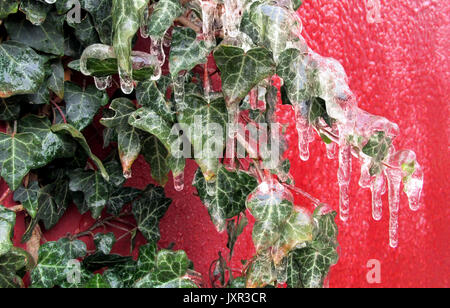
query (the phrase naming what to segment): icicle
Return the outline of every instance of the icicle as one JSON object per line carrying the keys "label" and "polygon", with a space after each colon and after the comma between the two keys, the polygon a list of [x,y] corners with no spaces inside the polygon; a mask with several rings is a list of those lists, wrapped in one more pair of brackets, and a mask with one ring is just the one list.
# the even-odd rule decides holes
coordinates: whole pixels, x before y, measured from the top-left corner
{"label": "icicle", "polygon": [[178,111],[183,111],[187,107],[185,101],[185,76],[181,74],[177,76],[172,78],[174,97],[176,105]]}
{"label": "icicle", "polygon": [[95,84],[98,90],[104,90],[110,87],[111,87],[112,83],[112,76],[107,76],[105,77],[94,77]]}
{"label": "icicle", "polygon": [[381,196],[382,198],[383,191],[385,188],[385,182],[384,175],[380,174],[378,175],[372,179],[371,185],[372,199],[372,213],[373,219],[377,221],[381,220],[382,216],[382,201]]}
{"label": "icicle", "polygon": [[214,31],[215,31],[214,25],[215,15],[217,5],[215,1],[200,1],[202,12],[202,22],[203,20],[202,28],[203,36],[207,47],[209,48],[215,46],[215,35]]}
{"label": "icicle", "polygon": [[87,66],[87,62],[89,58],[100,59],[98,60],[103,60],[111,58],[116,58],[114,50],[111,46],[100,44],[93,44],[88,47],[84,50],[82,55],[80,59],[80,69],[83,74],[87,76],[91,76],[91,72],[88,70]]}
{"label": "icicle", "polygon": [[238,128],[239,116],[239,105],[240,104],[236,103],[229,106],[227,106],[228,114],[228,120],[229,128],[228,133],[230,138],[235,138],[237,133]]}
{"label": "icicle", "polygon": [[164,39],[151,37],[150,55],[156,58],[158,64],[156,65],[154,73],[151,79],[154,80],[159,80],[162,74],[162,66],[164,65],[166,58],[164,50],[163,41],[163,40]]}
{"label": "icicle", "polygon": [[370,170],[372,163],[372,159],[369,157],[367,157],[363,159],[363,162],[361,166],[361,173],[359,181],[359,186],[362,188],[367,188],[371,187],[372,183],[371,175],[370,174]]}
{"label": "icicle", "polygon": [[389,201],[390,220],[389,225],[389,240],[391,248],[396,248],[398,245],[398,215],[399,211],[400,191],[400,186],[402,178],[401,171],[394,169],[386,169],[385,172],[388,181]]}
{"label": "icicle", "polygon": [[309,143],[310,138],[309,134],[310,134],[311,127],[308,122],[308,121],[303,115],[301,111],[299,104],[293,104],[296,106],[294,107],[296,122],[296,126],[298,134],[298,142],[300,158],[304,161],[308,160],[310,155],[309,150]]}
{"label": "icicle", "polygon": [[239,30],[242,17],[242,11],[243,9],[242,4],[243,0],[224,0],[224,4],[225,12],[223,15],[223,27],[225,36],[235,37],[239,35]]}
{"label": "icicle", "polygon": [[258,88],[256,87],[252,89],[249,94],[249,103],[252,110],[257,110],[258,108],[258,98],[259,100],[258,92]]}
{"label": "icicle", "polygon": [[121,89],[124,94],[130,94],[133,92],[134,88],[134,82],[132,76],[128,75],[128,73],[124,72],[119,66],[119,71],[120,83]]}
{"label": "icicle", "polygon": [[149,37],[148,29],[149,13],[148,8],[144,9],[142,14],[141,21],[140,31],[141,37],[145,38],[145,39]]}
{"label": "icicle", "polygon": [[174,182],[174,186],[175,190],[179,192],[183,190],[184,188],[184,171],[182,171],[182,172],[174,176],[173,180]]}
{"label": "icicle", "polygon": [[328,159],[334,159],[336,156],[337,144],[333,142],[326,144],[326,150]]}
{"label": "icicle", "polygon": [[415,161],[415,170],[411,177],[407,179],[406,183],[404,185],[404,192],[407,194],[409,202],[409,206],[411,210],[416,211],[420,208],[419,202],[423,186],[424,175],[421,166]]}
{"label": "icicle", "polygon": [[[341,137],[340,145],[339,150],[339,159],[338,180],[340,192],[340,217],[342,221],[347,221],[349,216],[349,187],[351,175],[352,162],[351,161],[351,146],[346,143],[345,137]],[[341,136],[343,133],[341,130]]]}
{"label": "icicle", "polygon": [[57,1],[55,0],[45,0],[46,3],[51,4],[53,4]]}

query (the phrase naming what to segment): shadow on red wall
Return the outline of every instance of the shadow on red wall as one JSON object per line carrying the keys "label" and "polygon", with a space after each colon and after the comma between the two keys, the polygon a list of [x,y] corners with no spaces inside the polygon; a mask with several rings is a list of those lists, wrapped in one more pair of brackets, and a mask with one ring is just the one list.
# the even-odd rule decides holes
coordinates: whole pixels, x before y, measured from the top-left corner
{"label": "shadow on red wall", "polygon": [[[397,1],[381,1],[380,22],[369,24],[364,1],[354,0],[339,1],[323,0],[307,0],[299,10],[304,26],[304,35],[311,48],[322,55],[336,58],[342,63],[349,76],[350,85],[356,95],[362,108],[399,124],[401,132],[394,143],[397,148],[409,148],[415,151],[425,171],[425,183],[421,210],[415,213],[409,210],[405,195],[401,200],[399,234],[399,248],[393,249],[388,246],[388,218],[387,195],[384,196],[383,219],[379,222],[372,221],[370,191],[358,188],[359,163],[354,163],[351,196],[351,213],[348,223],[339,222],[340,262],[331,269],[329,287],[449,287],[450,259],[448,242],[449,238],[448,176],[450,172],[448,151],[449,97],[450,3],[444,0],[436,1],[401,0]],[[161,248],[175,242],[175,249],[184,249],[194,262],[196,270],[202,273],[206,279],[210,264],[221,250],[226,255],[226,234],[218,234],[210,221],[206,210],[189,184],[182,193],[175,192],[170,182],[165,190],[174,201],[161,223]],[[286,135],[290,143],[288,155],[292,163],[296,185],[338,209],[337,162],[326,159],[325,146],[318,140],[311,145],[311,159],[302,163],[298,158],[295,128],[291,127]],[[81,217],[73,206],[54,229],[45,233],[46,240],[55,240],[69,232],[81,231],[92,221],[87,215]],[[254,251],[251,239],[251,224],[238,241],[233,261],[233,267],[240,267],[240,260],[250,258]],[[140,158],[133,167],[133,177],[127,184],[143,188],[151,181],[147,164]],[[381,265],[381,284],[369,284],[366,279],[367,264],[370,259],[379,260]],[[287,108],[280,115],[280,122],[292,124],[294,114]],[[191,183],[196,167],[195,163],[189,161],[186,172],[186,183]],[[115,245],[114,252],[128,254],[129,244],[124,240]],[[23,231],[23,219],[19,216],[14,239],[18,244]],[[0,191],[4,191],[7,185],[1,182]],[[144,243],[144,239],[139,236],[137,245]],[[306,200],[298,199],[297,204],[306,204]],[[7,206],[12,205],[10,197]]]}

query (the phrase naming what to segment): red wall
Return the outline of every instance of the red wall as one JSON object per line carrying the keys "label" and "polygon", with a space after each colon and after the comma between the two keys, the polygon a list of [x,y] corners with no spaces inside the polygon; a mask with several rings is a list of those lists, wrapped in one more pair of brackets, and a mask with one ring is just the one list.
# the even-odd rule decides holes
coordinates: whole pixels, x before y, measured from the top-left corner
{"label": "red wall", "polygon": [[[329,286],[337,287],[449,287],[449,210],[447,198],[449,189],[448,125],[449,73],[450,2],[443,0],[427,1],[409,0],[389,1],[381,0],[381,23],[367,23],[364,0],[307,0],[299,10],[304,26],[304,34],[311,47],[322,55],[336,58],[343,64],[349,76],[350,86],[358,97],[361,107],[373,113],[382,115],[399,124],[401,133],[395,142],[397,148],[409,148],[415,151],[425,171],[425,183],[421,211],[414,213],[409,210],[406,197],[402,194],[399,231],[399,248],[393,249],[388,246],[388,216],[387,195],[384,196],[383,219],[378,223],[371,219],[370,191],[358,188],[359,163],[355,162],[351,193],[351,217],[347,223],[339,222],[340,262],[331,270]],[[220,250],[226,255],[226,235],[216,232],[205,209],[190,185],[181,193],[177,193],[170,182],[165,190],[174,201],[161,223],[162,248],[174,241],[176,249],[185,249],[195,266],[206,278],[209,266]],[[326,159],[325,147],[318,140],[311,145],[311,159],[305,163],[298,159],[295,128],[291,127],[287,136],[291,143],[288,155],[292,162],[296,185],[338,209],[337,162]],[[68,232],[83,230],[91,221],[88,215],[81,217],[75,208],[71,208],[56,227],[45,234],[46,240],[54,240]],[[241,259],[248,258],[253,254],[250,225],[238,241],[233,266],[238,267]],[[128,184],[142,188],[149,182],[149,167],[140,158],[133,168],[134,176]],[[366,281],[367,261],[374,258],[381,262],[381,285],[371,285]],[[186,183],[191,183],[196,163],[189,162],[186,172]],[[123,240],[115,246],[115,252],[128,253],[128,240]],[[15,238],[17,243],[23,231],[23,219],[19,216]],[[287,109],[282,115],[281,122],[292,122],[293,114]],[[298,204],[307,204],[307,200],[297,199]],[[0,191],[7,187],[2,181]],[[137,244],[145,242],[140,236]]]}

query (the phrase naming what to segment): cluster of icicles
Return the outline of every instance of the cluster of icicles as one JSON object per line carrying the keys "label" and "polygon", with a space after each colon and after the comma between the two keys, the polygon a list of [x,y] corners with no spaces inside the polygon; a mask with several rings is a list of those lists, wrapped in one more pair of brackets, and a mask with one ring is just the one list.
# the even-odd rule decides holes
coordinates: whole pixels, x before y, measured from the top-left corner
{"label": "cluster of icicles", "polygon": [[[382,172],[372,177],[369,171],[373,160],[361,152],[361,145],[366,143],[372,135],[378,132],[385,132],[386,136],[392,139],[398,134],[398,126],[384,118],[367,113],[359,108],[355,97],[349,88],[346,74],[340,63],[333,59],[320,56],[309,48],[301,35],[302,27],[300,19],[293,9],[290,0],[281,0],[267,3],[277,8],[277,16],[271,16],[267,13],[272,22],[282,23],[286,29],[277,33],[270,33],[272,50],[276,62],[282,51],[288,48],[295,48],[301,51],[302,56],[291,64],[300,68],[317,72],[313,80],[306,80],[305,75],[299,72],[294,82],[303,88],[305,84],[318,83],[320,93],[313,93],[325,100],[328,115],[336,120],[330,133],[337,138],[331,144],[327,144],[327,156],[331,159],[335,158],[337,150],[339,161],[338,180],[340,191],[340,218],[347,222],[349,215],[349,187],[351,175],[352,156],[358,158],[362,163],[359,185],[372,190],[372,206],[373,218],[378,221],[382,216],[382,196],[386,191],[386,181],[388,186],[390,219],[389,231],[390,247],[398,247],[398,222],[400,186],[404,181],[404,190],[408,197],[411,210],[418,211],[423,182],[423,170],[417,162],[415,153],[409,150],[397,151],[391,146],[388,156],[381,164]],[[217,3],[213,0],[199,2],[203,14],[202,21],[203,39],[209,44],[214,44],[216,30],[221,27],[225,37],[223,41],[247,50],[253,47],[251,39],[240,30],[242,12],[248,9],[241,0],[223,0],[224,10],[221,19],[217,9]],[[150,53],[133,52],[133,70],[152,65],[155,69],[151,80],[158,80],[161,75],[161,67],[165,61],[164,47],[171,43],[151,37]],[[310,125],[305,117],[306,103],[293,101],[299,140],[300,158],[304,161],[309,160],[309,143],[314,140],[314,131],[321,132],[319,127]],[[85,50],[81,59],[81,71],[86,75],[92,75],[87,66],[87,58],[106,59],[115,57],[113,48],[105,45],[92,45]],[[177,106],[184,107],[184,77],[180,75],[173,78],[174,95]],[[128,94],[133,91],[134,83],[129,77],[120,76],[122,91]],[[94,78],[98,89],[105,89],[111,85],[111,77]],[[238,119],[239,105],[229,106],[229,122]],[[175,189],[182,190],[184,186],[184,175],[181,173],[174,178]],[[141,32],[142,37],[148,37],[146,28],[148,16],[143,14]],[[413,173],[409,175],[403,166],[413,166]],[[351,140],[359,139],[357,147]],[[209,87],[205,92],[205,97],[208,97]],[[279,13],[284,10],[285,15]]]}

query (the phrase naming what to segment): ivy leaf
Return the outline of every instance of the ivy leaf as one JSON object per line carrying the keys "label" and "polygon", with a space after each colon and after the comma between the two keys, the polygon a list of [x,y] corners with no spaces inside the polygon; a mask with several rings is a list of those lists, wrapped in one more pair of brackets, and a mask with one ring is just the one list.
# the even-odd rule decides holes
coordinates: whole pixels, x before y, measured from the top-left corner
{"label": "ivy leaf", "polygon": [[99,233],[95,234],[94,238],[94,242],[97,248],[97,250],[101,252],[106,255],[110,253],[112,248],[116,241],[116,237],[115,237],[114,233],[110,232],[111,233]]}
{"label": "ivy leaf", "polygon": [[80,131],[89,125],[100,108],[108,103],[108,97],[105,92],[97,90],[94,86],[90,85],[84,90],[74,83],[66,82],[65,85],[65,96],[67,120],[75,128]]}
{"label": "ivy leaf", "polygon": [[166,90],[163,86],[161,80],[159,82],[151,80],[146,80],[146,81],[139,83],[136,89],[136,97],[139,104],[154,111],[156,113],[169,123],[176,123],[175,114],[172,109],[172,105],[170,101],[166,99],[165,92],[166,94]]}
{"label": "ivy leaf", "polygon": [[148,273],[152,271],[155,267],[156,266],[157,248],[156,242],[152,242],[147,244],[139,247],[139,256],[137,262],[136,274],[135,278],[141,278]]}
{"label": "ivy leaf", "polygon": [[160,239],[159,226],[159,220],[163,217],[172,201],[172,200],[166,197],[163,188],[149,185],[144,192],[141,198],[133,203],[132,211],[137,223],[138,229],[148,241],[156,241]]}
{"label": "ivy leaf", "polygon": [[65,252],[66,255],[68,259],[76,259],[81,258],[85,256],[87,252],[87,247],[85,243],[83,241],[79,240],[72,240],[68,238],[62,238],[57,241],[57,242]]}
{"label": "ivy leaf", "polygon": [[172,34],[172,39],[169,62],[170,72],[172,76],[178,76],[179,72],[192,70],[196,65],[205,63],[207,61],[207,57],[211,50],[206,45],[204,40],[197,40],[197,36],[195,31],[189,28],[181,27],[175,27]]}
{"label": "ivy leaf", "polygon": [[99,274],[95,274],[84,286],[84,288],[88,289],[92,289],[92,288],[96,289],[100,289],[111,288],[110,284],[107,282],[103,276]]}
{"label": "ivy leaf", "polygon": [[157,39],[161,39],[169,28],[170,28],[176,18],[180,16],[183,12],[182,8],[178,0],[160,0],[155,6],[152,14],[149,19],[148,28],[148,32],[151,37]]}
{"label": "ivy leaf", "polygon": [[126,0],[112,0],[112,19],[113,39],[112,44],[118,60],[118,66],[122,76],[124,73],[132,79],[133,72],[131,54],[132,46],[132,40],[137,31],[140,27],[140,22],[143,11],[147,8],[148,0],[135,0],[131,2]]}
{"label": "ivy leaf", "polygon": [[45,77],[45,72],[44,65],[46,61],[44,57],[39,55],[31,48],[17,42],[12,41],[8,41],[0,44],[0,97],[8,97],[19,94],[30,94],[36,92],[39,88]]}
{"label": "ivy leaf", "polygon": [[51,10],[51,6],[35,0],[22,0],[20,4],[20,10],[24,13],[26,14],[26,18],[34,25],[41,25],[45,20],[49,11]]}
{"label": "ivy leaf", "polygon": [[146,108],[140,108],[131,115],[129,119],[129,123],[130,125],[156,136],[164,145],[169,152],[171,151],[171,146],[176,140],[177,136],[171,133],[171,129],[170,124],[166,121],[154,111],[150,109]]}
{"label": "ivy leaf", "polygon": [[300,276],[302,284],[306,288],[319,288],[323,286],[323,282],[327,275],[331,266],[337,263],[338,258],[338,254],[334,248],[328,248],[320,250],[317,250],[311,247],[307,247],[299,250],[296,252],[297,256],[296,256],[299,261],[301,265],[300,270]]}
{"label": "ivy leaf", "polygon": [[11,190],[16,190],[20,185],[24,177],[28,174],[30,170],[35,168],[38,164],[35,163],[36,153],[40,152],[40,146],[35,139],[33,134],[25,133],[16,134],[12,136],[2,133],[0,133],[0,162],[1,174],[3,178],[8,184]]}
{"label": "ivy leaf", "polygon": [[131,288],[135,280],[136,268],[137,266],[135,261],[132,259],[122,264],[119,264],[109,268],[104,272],[103,276],[113,288]]}
{"label": "ivy leaf", "polygon": [[260,41],[260,35],[257,27],[253,23],[250,19],[250,16],[249,11],[245,11],[242,16],[240,27],[240,31],[241,31],[249,36],[252,40],[254,44],[258,45]]}
{"label": "ivy leaf", "polygon": [[170,170],[168,163],[168,151],[155,135],[149,135],[143,142],[143,154],[145,159],[149,164],[151,168],[151,172],[152,178],[158,182],[161,186],[165,186],[168,180],[168,174]]}
{"label": "ivy leaf", "polygon": [[22,278],[18,276],[18,272],[20,272],[24,269],[28,270],[32,268],[34,264],[31,256],[24,250],[20,248],[14,247],[8,252],[0,257],[0,288],[18,288],[23,287],[23,283]]}
{"label": "ivy leaf", "polygon": [[171,288],[180,287],[184,288],[189,287],[196,287],[194,283],[188,279],[183,277],[186,273],[190,265],[190,261],[184,251],[178,251],[162,250],[158,252],[155,270],[151,272],[136,282],[135,287],[138,288]]}
{"label": "ivy leaf", "polygon": [[33,287],[47,288],[51,288],[62,283],[65,278],[65,272],[67,264],[69,260],[63,247],[58,242],[46,242],[39,249],[39,256],[37,266],[31,271],[31,283]]}
{"label": "ivy leaf", "polygon": [[256,86],[259,82],[275,73],[275,64],[272,58],[271,52],[264,48],[255,48],[245,52],[242,48],[225,45],[221,45],[214,51],[214,57],[217,65],[221,73],[222,87],[225,97],[228,106],[239,102],[247,95],[250,90]]}
{"label": "ivy leaf", "polygon": [[0,0],[0,19],[4,19],[8,17],[9,14],[13,14],[17,12],[19,6],[19,2],[15,0],[11,1],[12,0]]}
{"label": "ivy leaf", "polygon": [[90,13],[93,18],[94,24],[99,36],[102,43],[108,45],[112,45],[112,16],[111,12],[112,8],[112,0],[80,0],[83,9]]}
{"label": "ivy leaf", "polygon": [[92,170],[84,171],[79,169],[72,172],[70,182],[70,190],[74,192],[79,191],[83,192],[87,205],[91,211],[93,219],[98,219],[101,215],[103,209],[106,205],[109,195],[109,190],[107,182],[103,179],[99,172],[93,171]]}
{"label": "ivy leaf", "polygon": [[276,279],[276,273],[274,265],[269,251],[267,251],[259,254],[255,257],[248,270],[246,281],[246,288],[261,288],[274,283]]}
{"label": "ivy leaf", "polygon": [[293,0],[291,1],[292,3],[293,8],[296,12],[298,9],[302,4],[303,0]]}
{"label": "ivy leaf", "polygon": [[221,232],[225,230],[226,224],[226,220],[235,217],[245,210],[245,202],[248,196],[258,185],[257,180],[244,172],[228,172],[225,167],[221,166],[218,171],[216,180],[209,189],[206,185],[211,185],[206,182],[204,177],[199,168],[194,176],[193,186],[196,187],[200,198],[207,208],[211,218],[218,231]]}
{"label": "ivy leaf", "polygon": [[379,131],[372,135],[369,140],[367,144],[363,147],[362,152],[368,156],[372,157],[375,162],[380,162],[384,160],[388,155],[389,149],[392,143],[392,139],[386,136],[385,132]]}
{"label": "ivy leaf", "polygon": [[99,38],[92,19],[90,15],[86,13],[86,16],[79,22],[68,22],[69,26],[71,26],[74,30],[74,34],[78,40],[82,45],[86,47],[100,42]]}
{"label": "ivy leaf", "polygon": [[124,205],[129,203],[138,197],[141,193],[141,191],[137,189],[129,187],[120,187],[113,191],[110,196],[107,203],[107,212],[115,216],[119,215]]}
{"label": "ivy leaf", "polygon": [[33,181],[29,183],[28,187],[20,186],[14,193],[14,201],[19,202],[23,205],[29,215],[33,218],[35,218],[37,213],[38,207],[38,197],[40,189],[39,185],[37,181]]}
{"label": "ivy leaf", "polygon": [[59,179],[53,183],[46,186],[41,189],[38,196],[38,211],[36,217],[36,221],[41,220],[44,222],[44,225],[47,231],[48,230],[55,226],[66,210],[68,206],[69,202],[69,185],[67,181]]}
{"label": "ivy leaf", "polygon": [[187,95],[185,99],[187,107],[183,111],[178,113],[178,118],[180,125],[184,132],[188,132],[187,136],[194,148],[196,160],[202,170],[207,183],[216,178],[219,167],[219,162],[218,158],[222,155],[225,146],[224,142],[226,134],[225,129],[228,122],[228,117],[225,103],[222,97],[208,102],[202,97],[195,95]]}
{"label": "ivy leaf", "polygon": [[332,127],[332,123],[331,119],[328,114],[326,108],[326,102],[322,99],[318,97],[316,97],[311,100],[311,104],[309,112],[309,118],[308,116],[309,123],[314,123],[319,117],[323,118],[326,123],[331,127]]}
{"label": "ivy leaf", "polygon": [[86,153],[95,163],[100,171],[103,178],[107,181],[109,180],[109,177],[100,159],[94,155],[91,151],[87,142],[83,135],[71,125],[69,124],[56,124],[51,127],[53,132],[58,133],[58,132],[67,133],[71,135],[81,146]]}
{"label": "ivy leaf", "polygon": [[122,186],[126,180],[124,176],[123,175],[122,168],[120,162],[115,159],[113,159],[103,164],[109,176],[109,182],[113,187],[118,188]]}
{"label": "ivy leaf", "polygon": [[59,16],[54,12],[49,14],[42,24],[38,26],[33,25],[28,20],[18,18],[18,16],[10,16],[5,23],[8,33],[11,37],[11,39],[22,43],[34,48],[36,50],[60,56],[64,56],[64,34],[63,27],[65,16]]}
{"label": "ivy leaf", "polygon": [[11,240],[13,233],[16,220],[16,216],[14,212],[9,210],[4,207],[0,205],[0,257],[10,251],[13,246],[13,244]]}
{"label": "ivy leaf", "polygon": [[320,249],[321,248],[331,247],[336,248],[338,245],[337,239],[338,233],[338,228],[335,220],[337,213],[333,211],[326,213],[322,213],[323,209],[322,207],[317,207],[313,214],[313,218],[317,227],[314,233],[314,239],[313,246]]}
{"label": "ivy leaf", "polygon": [[60,60],[56,62],[51,64],[51,74],[47,82],[48,86],[48,88],[54,92],[59,98],[63,99],[64,97],[64,68]]}
{"label": "ivy leaf", "polygon": [[76,144],[66,136],[61,136],[56,134],[51,131],[51,124],[49,119],[45,116],[41,117],[34,115],[27,115],[19,121],[18,127],[17,129],[19,133],[26,133],[33,134],[36,143],[40,144],[40,149],[35,154],[35,168],[45,166],[56,158],[63,158],[72,157],[76,149]]}
{"label": "ivy leaf", "polygon": [[287,275],[287,279],[286,283],[289,288],[301,288],[302,284],[300,278],[300,265],[296,257],[295,252],[291,252],[287,257],[286,263]]}
{"label": "ivy leaf", "polygon": [[16,120],[19,118],[21,107],[20,102],[16,100],[0,98],[0,121],[11,121]]}
{"label": "ivy leaf", "polygon": [[280,236],[272,251],[273,258],[276,265],[280,264],[283,259],[288,255],[290,251],[297,247],[300,247],[305,244],[312,241],[313,237],[313,226],[312,221],[310,217],[306,212],[302,211],[298,211],[293,213],[283,226]]}

